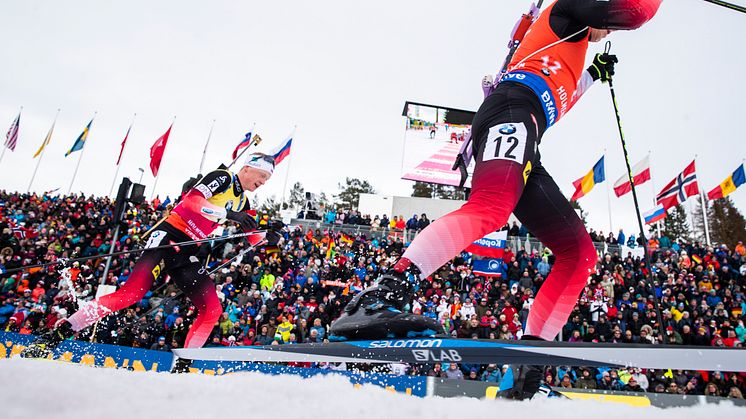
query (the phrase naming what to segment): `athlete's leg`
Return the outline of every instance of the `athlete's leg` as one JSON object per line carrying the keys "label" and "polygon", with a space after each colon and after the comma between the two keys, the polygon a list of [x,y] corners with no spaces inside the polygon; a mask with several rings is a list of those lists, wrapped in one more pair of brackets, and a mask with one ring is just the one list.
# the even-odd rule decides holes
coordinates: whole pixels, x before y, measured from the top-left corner
{"label": "athlete's leg", "polygon": [[514,212],[523,225],[545,245],[550,248],[556,257],[556,262],[537,295],[529,312],[525,334],[548,340],[554,339],[566,322],[577,301],[579,294],[585,285],[597,259],[596,251],[583,223],[546,170],[538,163],[530,176],[521,198]]}
{"label": "athlete's leg", "polygon": [[150,288],[160,272],[160,263],[169,249],[160,249],[144,252],[133,269],[127,280],[118,290],[86,304],[81,305],[80,309],[67,319],[74,331],[79,331],[93,324],[109,314],[123,309],[140,301]]}
{"label": "athlete's leg", "polygon": [[439,218],[417,235],[403,255],[404,261],[399,263],[395,269],[405,268],[409,260],[419,269],[423,277],[430,275],[474,241],[503,226],[516,205],[522,193],[525,181],[524,172],[530,169],[530,165],[535,155],[537,132],[535,121],[528,112],[506,112],[505,119],[485,130],[481,138],[474,143],[477,148],[475,169],[472,180],[472,192],[468,201],[459,209]]}
{"label": "athlete's leg", "polygon": [[197,261],[180,268],[174,270],[172,276],[176,284],[192,302],[197,309],[197,316],[186,337],[184,348],[201,348],[208,339],[223,310],[215,289],[215,285],[201,265]]}

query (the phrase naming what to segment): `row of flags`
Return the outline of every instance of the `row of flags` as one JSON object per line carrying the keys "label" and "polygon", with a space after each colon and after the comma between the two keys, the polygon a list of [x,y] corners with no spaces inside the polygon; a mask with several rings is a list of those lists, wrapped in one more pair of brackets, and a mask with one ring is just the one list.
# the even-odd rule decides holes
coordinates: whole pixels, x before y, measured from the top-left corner
{"label": "row of flags", "polygon": [[[150,148],[150,168],[153,176],[157,176],[173,125],[173,122],[164,134],[159,137]],[[17,145],[20,125],[21,112],[13,122],[6,135],[6,139],[4,143],[4,147],[14,152]],[[269,154],[274,156],[277,165],[288,156],[290,152],[294,130],[293,133],[289,136],[273,150]],[[89,135],[95,115],[84,128],[82,132],[77,138],[70,149],[65,154],[66,157],[75,152],[83,150]],[[232,154],[232,159],[235,160],[241,150],[253,144],[258,144],[261,140],[258,134],[253,134],[254,128],[252,128],[237,145]],[[33,156],[34,159],[40,156],[51,140],[56,123],[56,117],[43,142]],[[131,123],[121,143],[119,154],[116,161],[116,166],[119,166],[132,127]]]}
{"label": "row of flags", "polygon": [[[665,219],[668,209],[682,203],[690,197],[699,195],[700,191],[696,171],[696,165],[694,159],[689,165],[663,188],[656,196],[655,202],[656,206],[643,214],[646,224],[650,224]],[[602,156],[589,172],[581,178],[573,182],[575,190],[571,200],[575,201],[587,194],[597,184],[605,181],[605,167],[604,162],[605,156]],[[724,198],[733,192],[740,186],[746,183],[746,174],[742,163],[733,173],[707,194],[708,199],[713,200]],[[636,187],[651,180],[649,155],[632,167],[632,177]],[[614,190],[617,197],[621,197],[633,189],[628,176],[624,174],[614,183]]]}

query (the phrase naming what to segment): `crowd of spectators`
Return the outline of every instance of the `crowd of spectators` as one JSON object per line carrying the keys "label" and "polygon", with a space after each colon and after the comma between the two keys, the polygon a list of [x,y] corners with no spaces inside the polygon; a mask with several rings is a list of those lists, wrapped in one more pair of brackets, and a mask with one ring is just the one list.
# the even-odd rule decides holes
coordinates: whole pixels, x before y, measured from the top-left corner
{"label": "crowd of spectators", "polygon": [[[678,242],[675,248],[656,247],[652,254],[653,272],[648,272],[640,258],[614,252],[600,255],[597,266],[559,338],[571,342],[603,342],[741,347],[746,339],[744,288],[746,281],[746,249],[741,242],[710,247],[697,243]],[[304,230],[291,224],[285,228],[286,241],[278,248],[264,248],[251,252],[212,274],[224,311],[207,345],[251,345],[320,342],[327,338],[328,328],[352,296],[361,291],[399,258],[406,246],[400,235],[356,236],[334,231],[341,219],[367,218],[353,212],[335,213],[333,219],[327,212],[323,229]],[[474,274],[471,269],[472,254],[464,252],[419,284],[411,310],[438,319],[448,333],[459,338],[519,339],[532,304],[555,260],[549,249],[506,248],[504,275],[490,278]],[[35,195],[0,192],[0,271],[75,257],[107,254],[113,231],[111,223],[113,204],[108,198]],[[73,263],[61,275],[58,264],[0,275],[0,330],[31,334],[41,333],[93,298],[100,283],[115,285],[125,282],[138,256],[137,252],[115,257],[106,279],[103,256]],[[161,275],[143,300],[131,308],[107,317],[97,326],[94,337],[88,329],[75,338],[163,351],[182,346],[188,329],[195,316],[195,309],[166,275]],[[744,391],[744,376],[735,373],[628,369],[548,368],[545,381],[555,386],[741,397]],[[435,364],[431,365],[391,365],[391,372],[499,382],[505,368],[500,365]],[[123,233],[114,250],[134,250],[141,235],[171,208],[157,203],[128,207]],[[239,240],[216,240],[207,263],[212,268],[234,257],[245,245]],[[514,227],[522,236],[521,226],[506,226],[512,236]],[[645,279],[651,273],[654,285]],[[222,234],[235,232],[230,226]]]}

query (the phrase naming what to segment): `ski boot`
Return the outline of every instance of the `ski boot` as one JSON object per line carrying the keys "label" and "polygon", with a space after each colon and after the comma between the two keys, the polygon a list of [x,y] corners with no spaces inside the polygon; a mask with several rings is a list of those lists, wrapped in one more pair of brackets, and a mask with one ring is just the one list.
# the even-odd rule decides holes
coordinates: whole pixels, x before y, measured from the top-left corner
{"label": "ski boot", "polygon": [[193,360],[182,358],[176,358],[171,370],[170,373],[175,374],[189,373]]}
{"label": "ski boot", "polygon": [[39,336],[28,346],[19,353],[22,358],[47,358],[57,346],[63,341],[73,336],[75,332],[72,329],[71,324],[64,320],[57,328],[50,330]]}
{"label": "ski boot", "polygon": [[[516,400],[526,400],[530,399],[538,392],[542,389],[543,378],[543,370],[540,366],[526,365],[510,365],[508,371],[505,375],[500,383],[500,397]],[[537,337],[528,335],[523,335],[520,340],[544,340]]]}
{"label": "ski boot", "polygon": [[408,260],[403,260],[396,265],[405,264],[404,269],[395,268],[382,275],[373,285],[354,297],[345,308],[343,314],[330,326],[330,341],[387,339],[396,338],[409,338],[425,336],[433,336],[442,332],[442,326],[434,319],[424,316],[404,312],[413,294],[413,286],[407,276],[406,268],[417,278],[419,273],[415,265],[410,265]]}
{"label": "ski boot", "polygon": [[499,396],[503,398],[518,400],[527,400],[532,398],[541,388],[543,376],[543,369],[537,366],[527,365],[511,365],[500,383],[500,389]]}

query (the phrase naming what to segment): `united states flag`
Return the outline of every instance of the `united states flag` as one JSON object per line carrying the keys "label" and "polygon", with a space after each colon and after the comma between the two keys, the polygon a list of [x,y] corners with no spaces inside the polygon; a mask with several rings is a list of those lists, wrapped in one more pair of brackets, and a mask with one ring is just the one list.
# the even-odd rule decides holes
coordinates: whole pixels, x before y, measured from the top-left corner
{"label": "united states flag", "polygon": [[19,114],[11,126],[6,135],[6,141],[4,145],[12,151],[14,151],[17,144],[18,135],[20,118],[20,112]]}
{"label": "united states flag", "polygon": [[666,210],[678,204],[682,203],[689,197],[699,194],[698,182],[696,174],[695,161],[692,161],[679,175],[663,188],[656,198],[657,203],[663,205]]}

